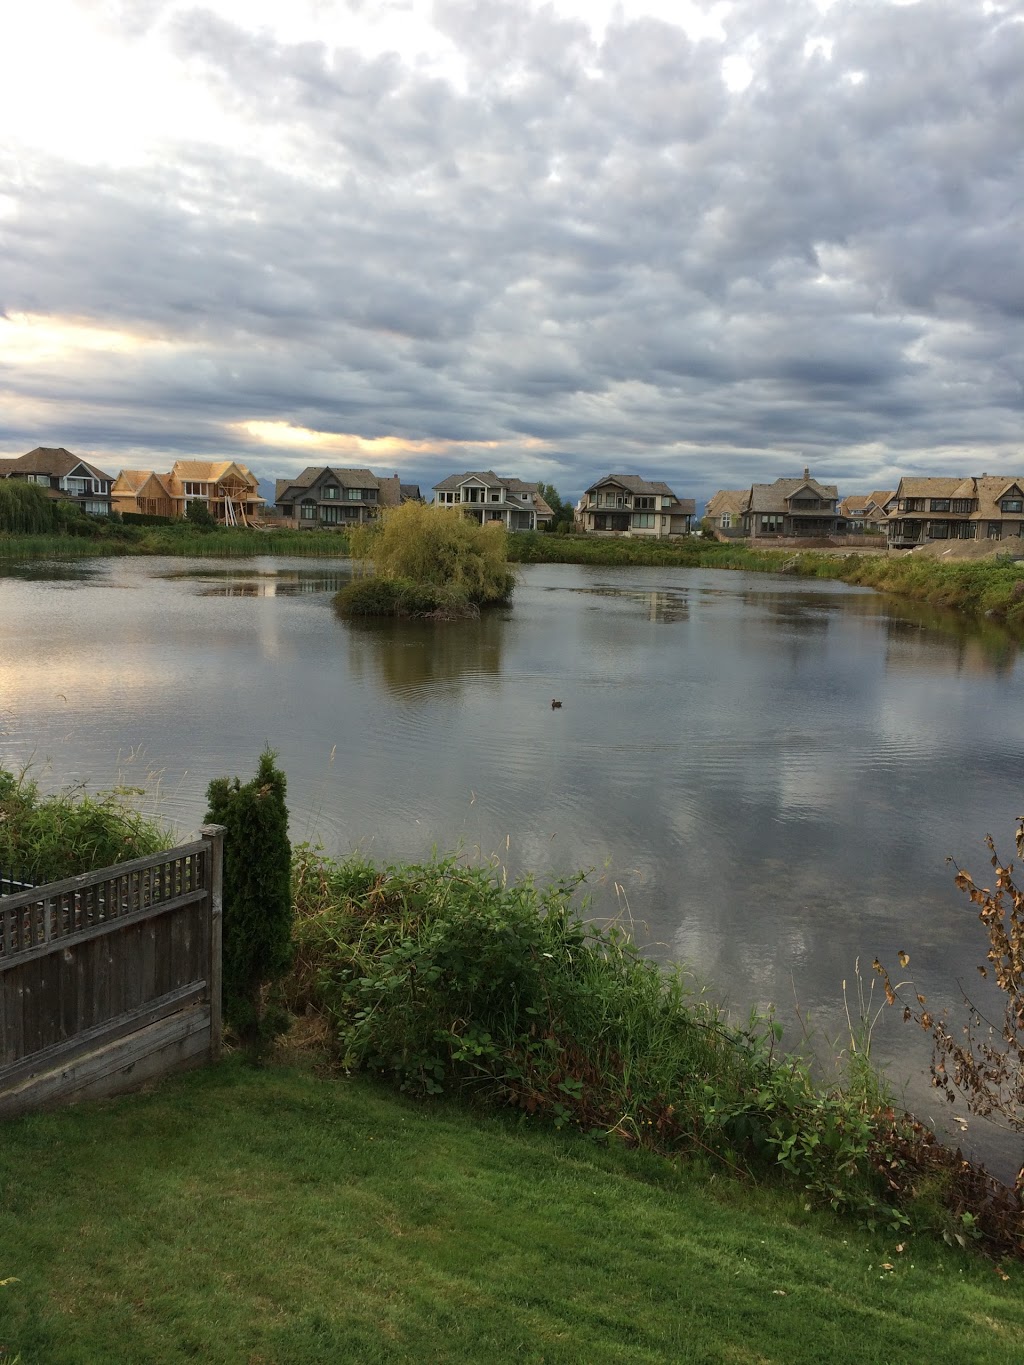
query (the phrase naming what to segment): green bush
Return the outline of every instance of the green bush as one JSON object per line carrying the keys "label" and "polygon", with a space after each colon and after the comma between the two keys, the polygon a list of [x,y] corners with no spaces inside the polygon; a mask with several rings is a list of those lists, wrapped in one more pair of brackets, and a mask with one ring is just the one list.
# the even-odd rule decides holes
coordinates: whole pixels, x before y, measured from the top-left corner
{"label": "green bush", "polygon": [[[483,525],[463,515],[460,510],[407,502],[400,507],[384,509],[378,522],[354,530],[351,535],[351,551],[354,558],[372,564],[374,579],[395,584],[397,592],[368,588],[344,588],[334,601],[340,615],[455,616],[473,614],[481,607],[507,603],[515,587],[515,576],[508,563],[508,536],[500,522]],[[370,606],[379,601],[382,609],[374,612]]]}
{"label": "green bush", "polygon": [[316,1010],[328,1021],[341,1065],[391,1076],[404,1091],[421,1095],[464,1090],[547,1119],[673,1155],[698,1153],[750,1171],[786,1173],[819,1201],[893,1227],[906,1223],[887,1184],[901,1122],[865,1087],[818,1089],[805,1062],[778,1052],[779,1029],[766,1018],[737,1029],[676,969],[664,969],[641,955],[621,931],[587,923],[573,897],[579,879],[539,889],[529,879],[507,886],[488,873],[447,859],[424,866],[378,868],[357,859],[339,866],[304,847],[295,868],[297,962],[288,985],[292,1008]]}
{"label": "green bush", "polygon": [[14,876],[38,884],[55,881],[148,855],[173,845],[172,834],[141,814],[130,803],[130,793],[110,792],[94,797],[77,790],[65,791],[49,797],[41,797],[36,782],[0,769],[0,867]]}
{"label": "green bush", "polygon": [[286,779],[274,764],[275,755],[267,749],[261,756],[256,777],[244,785],[237,779],[218,778],[209,783],[207,822],[225,826],[223,918],[223,1001],[225,1021],[234,1029],[253,1061],[261,1059],[273,1038],[287,1026],[287,1017],[277,1004],[275,987],[290,965],[292,954],[291,850],[287,832]]}

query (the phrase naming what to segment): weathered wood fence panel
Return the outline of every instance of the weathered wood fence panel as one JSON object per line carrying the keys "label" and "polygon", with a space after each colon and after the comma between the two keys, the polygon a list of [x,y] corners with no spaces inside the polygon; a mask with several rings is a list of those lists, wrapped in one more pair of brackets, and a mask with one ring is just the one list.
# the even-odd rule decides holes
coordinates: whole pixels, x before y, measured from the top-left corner
{"label": "weathered wood fence panel", "polygon": [[220,1054],[220,1024],[223,828],[208,825],[197,840],[153,856],[0,898],[0,1117],[51,1104],[116,1093],[170,1071],[197,1065]]}

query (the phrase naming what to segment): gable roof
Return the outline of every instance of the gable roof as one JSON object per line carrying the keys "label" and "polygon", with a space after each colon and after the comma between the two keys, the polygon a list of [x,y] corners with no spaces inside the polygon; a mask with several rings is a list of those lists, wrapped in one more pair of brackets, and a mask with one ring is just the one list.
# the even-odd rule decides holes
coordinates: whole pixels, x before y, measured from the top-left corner
{"label": "gable roof", "polygon": [[453,491],[469,480],[477,480],[485,484],[489,487],[501,485],[507,481],[500,478],[491,470],[485,471],[468,471],[462,474],[450,475],[437,484],[433,486],[434,491]]}
{"label": "gable roof", "polygon": [[[334,478],[341,487],[354,487],[384,490],[386,485],[390,485],[395,481],[382,479],[367,469],[342,468],[330,466],[309,466],[293,478],[277,479],[275,485],[275,502],[286,500],[290,495],[297,496],[301,493],[310,489],[319,481],[327,477]],[[388,505],[384,497],[380,500]]]}
{"label": "gable roof", "polygon": [[769,484],[755,484],[751,486],[747,510],[753,513],[783,514],[789,510],[789,502],[796,493],[806,488],[822,500],[835,501],[838,497],[837,485],[823,485],[813,478],[803,478],[780,478]]}
{"label": "gable roof", "polygon": [[749,489],[732,490],[725,489],[716,491],[705,505],[705,515],[712,517],[718,516],[723,513],[738,514],[742,513],[746,508],[749,495]]}
{"label": "gable roof", "polygon": [[662,481],[651,481],[635,475],[610,474],[598,480],[584,491],[587,495],[610,483],[621,486],[624,490],[637,495],[655,495],[677,497],[672,489]]}
{"label": "gable roof", "polygon": [[56,448],[37,447],[26,454],[13,460],[12,467],[7,473],[18,472],[48,474],[52,477],[65,477],[80,465],[94,478],[112,482],[112,476],[85,460],[62,447]]}

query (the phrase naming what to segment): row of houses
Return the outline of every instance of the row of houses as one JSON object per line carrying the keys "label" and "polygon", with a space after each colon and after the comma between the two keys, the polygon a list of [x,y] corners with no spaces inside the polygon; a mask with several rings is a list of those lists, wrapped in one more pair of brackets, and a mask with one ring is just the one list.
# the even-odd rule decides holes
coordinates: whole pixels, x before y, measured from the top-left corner
{"label": "row of houses", "polygon": [[[304,529],[353,527],[376,518],[381,510],[411,500],[423,501],[418,485],[402,483],[397,475],[380,477],[368,469],[310,465],[295,477],[276,480],[273,508],[268,508],[260,494],[257,477],[238,461],[179,460],[166,472],[143,469],[122,469],[115,477],[63,448],[39,447],[23,456],[0,461],[0,477],[24,478],[43,486],[50,497],[71,500],[93,515],[138,514],[176,519],[183,517],[190,502],[204,503],[219,524],[276,524]],[[608,475],[589,487],[575,510],[576,529],[598,535],[674,536],[690,533],[696,505],[692,499],[680,499],[666,484],[631,475]],[[501,523],[509,532],[547,529],[554,519],[554,511],[542,495],[539,484],[485,470],[448,476],[432,488],[436,505],[456,508],[480,523]]]}
{"label": "row of houses", "polygon": [[836,485],[819,483],[805,467],[802,478],[780,478],[769,484],[754,484],[743,490],[718,490],[705,507],[705,525],[721,539],[776,540],[780,538],[817,539],[871,532],[884,537],[887,547],[901,550],[925,543],[949,540],[1013,541],[1024,550],[1024,479],[1010,475],[901,478],[897,488],[839,499]]}

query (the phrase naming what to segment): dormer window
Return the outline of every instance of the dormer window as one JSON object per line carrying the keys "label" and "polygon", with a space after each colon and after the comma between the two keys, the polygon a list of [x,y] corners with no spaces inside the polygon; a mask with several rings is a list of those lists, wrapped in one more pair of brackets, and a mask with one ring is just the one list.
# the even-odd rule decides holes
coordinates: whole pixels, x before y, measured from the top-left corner
{"label": "dormer window", "polygon": [[1024,499],[1017,497],[1003,498],[1000,503],[1000,510],[1004,513],[1015,513],[1020,514],[1024,509]]}
{"label": "dormer window", "polygon": [[323,498],[330,500],[337,500],[341,491],[338,485],[328,484],[323,489]]}

